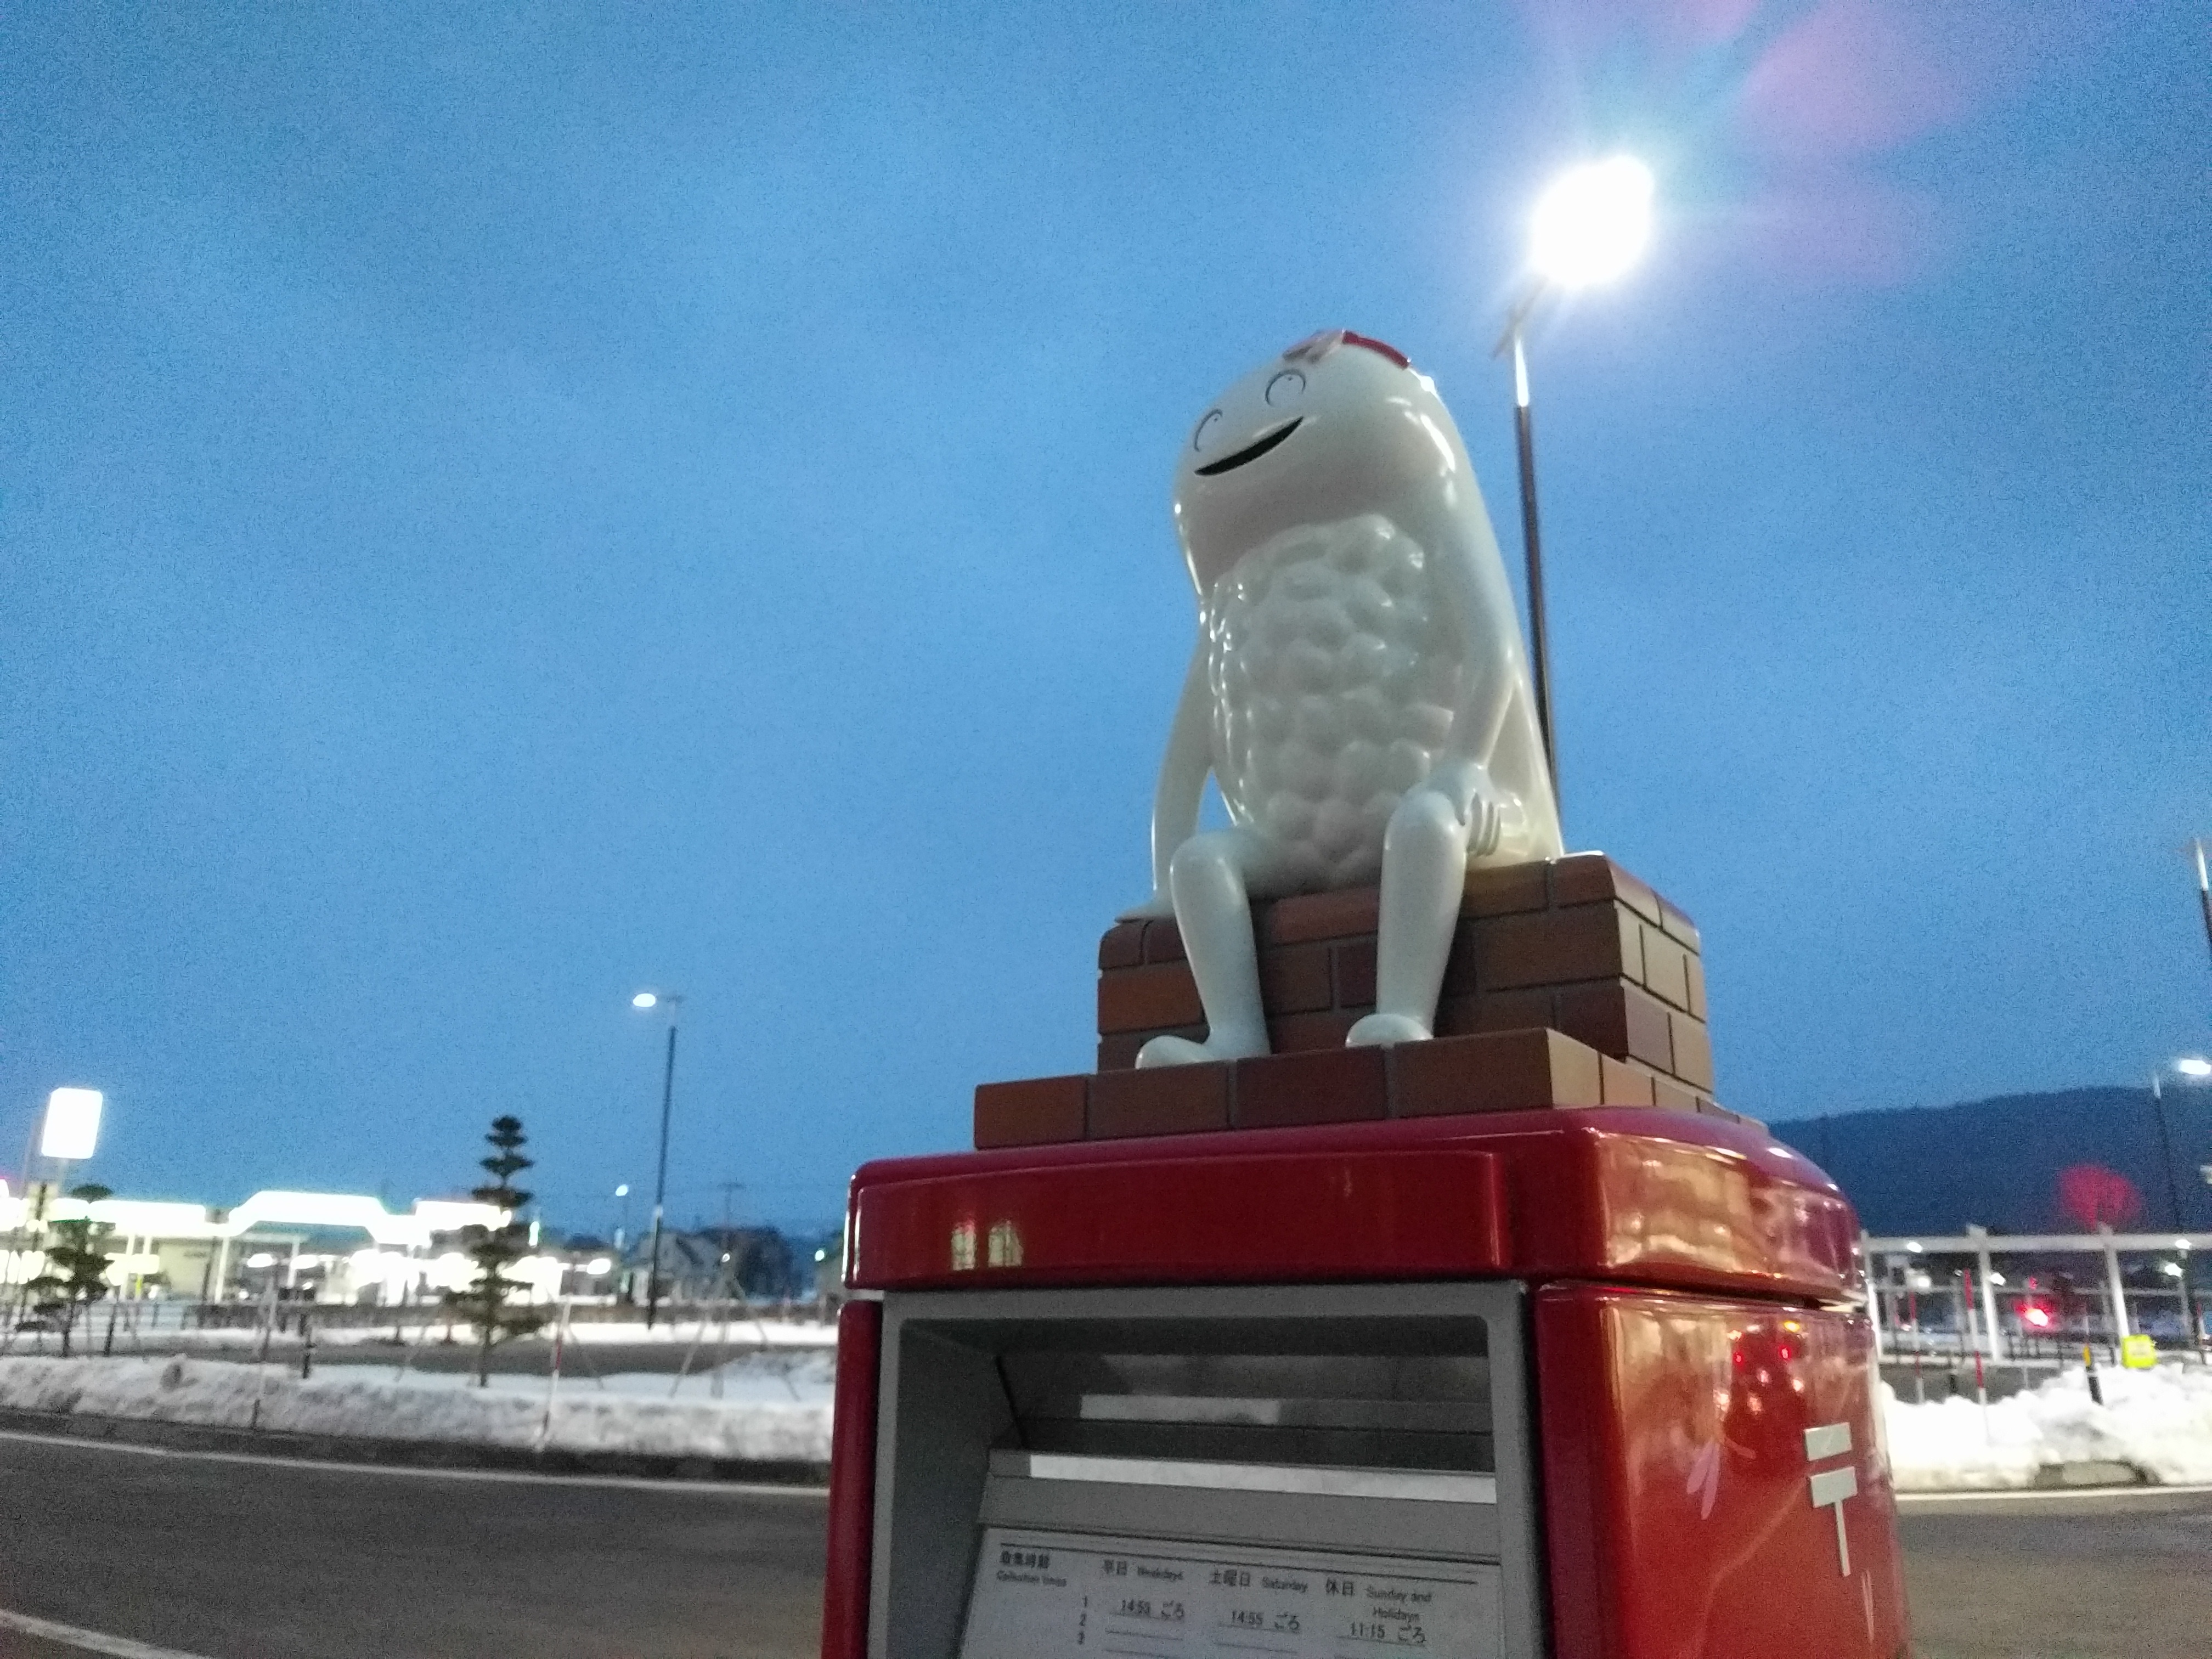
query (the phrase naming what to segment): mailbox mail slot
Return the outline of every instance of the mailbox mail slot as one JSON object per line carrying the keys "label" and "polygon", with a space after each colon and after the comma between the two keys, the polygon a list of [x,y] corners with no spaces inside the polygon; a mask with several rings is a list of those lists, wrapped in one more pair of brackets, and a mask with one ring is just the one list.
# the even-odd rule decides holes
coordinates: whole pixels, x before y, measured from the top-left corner
{"label": "mailbox mail slot", "polygon": [[1532,1659],[1536,1598],[1518,1286],[1468,1284],[915,1294],[886,1297],[877,1460],[873,1626],[887,1659],[1017,1659],[1066,1650],[1324,1654],[1348,1631],[1386,1628],[1407,1646]]}

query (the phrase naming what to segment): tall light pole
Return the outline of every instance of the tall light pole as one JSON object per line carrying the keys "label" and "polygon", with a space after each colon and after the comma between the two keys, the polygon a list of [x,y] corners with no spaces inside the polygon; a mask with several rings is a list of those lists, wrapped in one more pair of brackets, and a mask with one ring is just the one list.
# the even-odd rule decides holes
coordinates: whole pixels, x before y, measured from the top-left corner
{"label": "tall light pole", "polygon": [[2212,879],[2208,879],[2208,869],[2206,843],[2203,838],[2196,838],[2191,842],[2199,886],[2200,907],[2204,926],[2209,950],[2212,950]]}
{"label": "tall light pole", "polygon": [[1539,722],[1556,801],[1559,790],[1547,611],[1544,597],[1530,392],[1524,343],[1525,327],[1536,308],[1553,295],[1613,280],[1634,264],[1650,235],[1654,179],[1647,167],[1623,155],[1573,168],[1556,180],[1540,200],[1532,220],[1529,274],[1492,356],[1510,355],[1514,375],[1516,429],[1531,641],[1532,675]]}
{"label": "tall light pole", "polygon": [[2178,1231],[2184,1228],[2169,1129],[2163,1105],[2162,1079],[2168,1070],[2189,1081],[2200,1083],[2212,1078],[2212,1060],[2201,1056],[2184,1056],[2159,1065],[2149,1076],[2154,1119],[2160,1139],[2161,1172],[2168,1192],[2172,1224]]}
{"label": "tall light pole", "polygon": [[659,1269],[664,1219],[668,1143],[672,1099],[672,1084],[681,994],[647,991],[638,992],[631,1000],[632,1007],[646,1011],[663,1005],[669,1010],[652,1233],[648,1266],[647,1326],[650,1331],[656,1323],[659,1287]]}

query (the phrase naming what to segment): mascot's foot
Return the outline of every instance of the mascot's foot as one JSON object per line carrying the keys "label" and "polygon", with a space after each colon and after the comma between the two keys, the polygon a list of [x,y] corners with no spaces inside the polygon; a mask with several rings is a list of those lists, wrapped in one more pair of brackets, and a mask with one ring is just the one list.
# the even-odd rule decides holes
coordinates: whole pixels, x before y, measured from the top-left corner
{"label": "mascot's foot", "polygon": [[1363,1017],[1352,1027],[1346,1038],[1346,1047],[1383,1045],[1431,1040],[1433,1032],[1411,1016],[1380,1012]]}
{"label": "mascot's foot", "polygon": [[1225,1061],[1256,1056],[1269,1052],[1263,1040],[1256,1044],[1241,1044],[1228,1039],[1211,1036],[1202,1043],[1169,1034],[1151,1038],[1140,1049],[1135,1060],[1136,1067],[1145,1069],[1170,1066]]}

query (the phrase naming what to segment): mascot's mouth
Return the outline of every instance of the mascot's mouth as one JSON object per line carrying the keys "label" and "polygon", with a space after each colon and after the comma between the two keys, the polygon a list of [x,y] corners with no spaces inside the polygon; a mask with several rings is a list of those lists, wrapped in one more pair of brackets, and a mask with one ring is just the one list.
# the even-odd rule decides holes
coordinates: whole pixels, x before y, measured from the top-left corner
{"label": "mascot's mouth", "polygon": [[1302,424],[1303,417],[1297,417],[1242,450],[1222,459],[1195,469],[1197,475],[1209,477],[1217,476],[1256,459],[1279,446]]}

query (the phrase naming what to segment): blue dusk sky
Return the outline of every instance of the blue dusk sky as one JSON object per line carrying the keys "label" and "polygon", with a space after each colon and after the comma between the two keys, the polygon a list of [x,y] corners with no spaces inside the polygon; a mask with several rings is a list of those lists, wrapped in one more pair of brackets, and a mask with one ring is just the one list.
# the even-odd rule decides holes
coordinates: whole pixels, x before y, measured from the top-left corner
{"label": "blue dusk sky", "polygon": [[1875,0],[1528,0],[1522,5],[9,6],[0,36],[0,1169],[58,1084],[108,1091],[98,1177],[130,1194],[229,1203],[267,1185],[419,1194],[467,1186],[489,1116],[525,1118],[551,1219],[604,1227],[617,1182],[650,1182],[662,1028],[627,1005],[641,984],[684,991],[671,1208],[799,1223],[830,1220],[859,1161],[965,1144],[974,1084],[1089,1066],[1097,935],[1146,890],[1148,800],[1194,616],[1166,507],[1176,451],[1218,387],[1316,328],[1353,327],[1407,350],[1456,412],[1519,581],[1509,383],[1490,356],[1540,184],[1563,163],[1629,148],[1660,178],[1656,241],[1631,276],[1545,317],[1533,347],[1568,838],[1618,856],[1703,924],[1722,1099],[1768,1118],[2140,1079],[2157,1059],[2212,1042],[2212,983],[2185,842],[2212,829],[2212,15],[2201,4]]}

